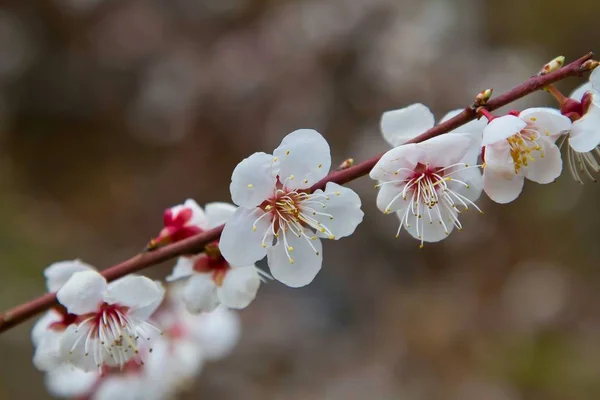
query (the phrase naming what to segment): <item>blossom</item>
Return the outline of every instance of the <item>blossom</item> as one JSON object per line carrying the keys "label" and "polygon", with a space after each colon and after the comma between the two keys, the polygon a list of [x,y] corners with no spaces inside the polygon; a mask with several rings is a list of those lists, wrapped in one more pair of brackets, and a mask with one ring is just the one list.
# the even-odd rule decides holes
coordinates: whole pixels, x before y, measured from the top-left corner
{"label": "blossom", "polygon": [[202,226],[206,225],[207,221],[204,213],[198,204],[192,199],[187,199],[183,204],[177,205],[166,210],[163,215],[163,223],[164,227],[156,238],[152,239],[147,248],[153,249],[161,245],[179,241],[199,233],[203,230]]}
{"label": "blossom", "polygon": [[546,184],[554,181],[560,174],[562,170],[562,161],[559,150],[555,143],[556,137],[570,129],[571,123],[569,119],[562,115],[556,110],[548,108],[531,108],[521,112],[519,116],[509,115],[498,117],[489,122],[484,131],[483,138],[485,161],[483,177],[483,186],[486,193],[492,200],[498,203],[507,203],[516,199],[522,190],[525,178],[541,184]]}
{"label": "blossom", "polygon": [[[63,307],[58,307],[48,311],[34,325],[32,332],[32,341],[35,347],[33,363],[36,368],[42,371],[49,371],[55,369],[64,362],[60,354],[60,340],[67,327],[75,322],[76,316],[68,313]],[[46,278],[46,285],[49,292],[55,292],[59,290],[74,273],[84,271],[94,271],[93,267],[77,259],[53,263],[44,270],[44,275]]]}
{"label": "blossom", "polygon": [[161,285],[145,277],[139,276],[127,276],[108,285],[104,276],[94,271],[76,272],[62,287],[57,294],[57,299],[69,312],[77,317],[76,323],[68,326],[60,340],[61,357],[86,372],[105,366],[122,366],[131,359],[141,360],[139,348],[140,343],[151,339],[159,330],[147,320],[162,301],[164,291]]}
{"label": "blossom", "polygon": [[219,247],[224,258],[233,265],[249,265],[266,256],[270,270],[274,278],[291,287],[301,287],[311,282],[322,266],[322,246],[320,238],[339,239],[352,234],[363,217],[360,199],[354,191],[332,182],[327,183],[324,191],[319,189],[310,194],[308,189],[327,175],[331,164],[329,144],[317,131],[302,128],[287,135],[273,154],[255,153],[238,164],[233,172],[230,187],[232,199],[239,207],[225,226],[220,239]]}
{"label": "blossom", "polygon": [[477,161],[478,151],[471,150],[481,148],[478,136],[461,133],[454,133],[435,137],[419,143],[405,144],[390,150],[382,156],[370,173],[371,178],[378,181],[380,190],[377,197],[377,206],[384,213],[396,212],[400,220],[397,237],[403,227],[415,238],[422,242],[437,242],[448,236],[454,228],[463,229],[458,217],[461,210],[468,210],[470,205],[479,210],[474,202],[481,194],[481,175]]}
{"label": "blossom", "polygon": [[583,184],[582,174],[584,174],[595,181],[594,173],[600,172],[600,166],[598,162],[600,155],[600,115],[600,73],[600,69],[596,68],[592,73],[589,82],[579,87],[570,95],[570,99],[561,107],[561,112],[573,121],[568,137],[567,159],[569,168],[574,179]]}
{"label": "blossom", "polygon": [[100,378],[100,374],[98,371],[86,372],[69,364],[64,363],[46,373],[44,381],[46,387],[52,396],[62,398],[86,398],[92,392]]}
{"label": "blossom", "polygon": [[[179,258],[171,275],[167,277],[167,281],[172,281],[184,278],[190,278],[186,281],[183,299],[189,311],[194,313],[213,311],[220,303],[230,308],[245,308],[255,297],[260,285],[260,279],[259,270],[252,264],[245,266],[234,266],[229,264],[220,253],[217,241],[206,246],[204,253],[196,256],[185,256]],[[198,214],[203,215],[198,226],[203,230],[207,230],[223,224],[234,214],[236,207],[227,203],[208,203],[205,208],[205,213],[198,206]]]}

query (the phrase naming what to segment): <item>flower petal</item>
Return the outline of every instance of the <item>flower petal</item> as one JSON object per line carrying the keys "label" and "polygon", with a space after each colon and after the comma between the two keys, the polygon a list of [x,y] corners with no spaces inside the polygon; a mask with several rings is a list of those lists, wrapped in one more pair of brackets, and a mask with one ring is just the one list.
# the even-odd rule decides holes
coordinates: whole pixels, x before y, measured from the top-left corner
{"label": "flower petal", "polygon": [[511,202],[517,198],[521,192],[524,184],[524,177],[513,173],[507,172],[506,170],[496,169],[488,166],[484,169],[483,178],[483,187],[485,192],[491,200],[497,203],[503,204]]}
{"label": "flower petal", "polygon": [[[471,121],[457,128],[450,131],[449,133],[458,132],[465,132],[477,134],[480,136],[483,134],[483,131],[487,125],[487,119],[484,117],[478,117],[480,118]],[[456,109],[447,113],[439,122],[441,124],[454,117],[464,111],[464,109]]]}
{"label": "flower petal", "polygon": [[328,174],[331,164],[330,148],[329,145],[322,135],[316,131],[311,129],[299,129],[287,135],[282,141],[279,147],[274,150],[274,154],[280,167],[279,175],[279,179],[287,188],[296,189],[303,189],[308,188]]}
{"label": "flower petal", "polygon": [[423,155],[420,160],[421,163],[436,167],[443,167],[460,162],[464,158],[472,143],[470,135],[456,133],[437,136],[417,144],[423,153]]}
{"label": "flower petal", "polygon": [[80,315],[95,311],[104,300],[104,295],[107,289],[107,284],[106,280],[102,275],[95,271],[83,271],[74,273],[69,279],[61,288],[57,293],[57,298],[60,303],[67,308],[68,313]]}
{"label": "flower petal", "polygon": [[62,316],[57,312],[52,309],[45,313],[42,317],[37,320],[32,329],[31,336],[32,342],[34,346],[37,346],[40,340],[45,336],[48,331],[49,326],[54,322],[62,321]]}
{"label": "flower petal", "polygon": [[406,144],[394,148],[385,153],[379,160],[370,172],[369,176],[375,180],[386,182],[391,181],[403,180],[413,173],[414,169],[423,157],[423,150],[415,144]]}
{"label": "flower petal", "polygon": [[221,286],[217,288],[217,294],[222,304],[230,308],[241,309],[246,307],[255,299],[260,283],[260,277],[255,266],[247,266],[245,267],[233,267],[226,273],[225,278]]}
{"label": "flower petal", "polygon": [[46,279],[46,285],[49,292],[55,292],[59,290],[74,273],[84,271],[95,270],[93,267],[77,259],[73,260],[56,262],[47,267],[44,271],[44,275]]}
{"label": "flower petal", "polygon": [[484,129],[482,146],[484,146],[504,140],[519,132],[527,126],[526,122],[520,118],[512,115],[507,115],[493,119]]}
{"label": "flower petal", "polygon": [[400,183],[398,184],[386,184],[381,186],[378,193],[376,201],[377,206],[380,211],[387,214],[388,213],[397,211],[406,207],[407,201],[400,194],[405,186],[405,184]]}
{"label": "flower petal", "polygon": [[63,398],[85,398],[91,392],[99,377],[98,372],[85,372],[68,364],[64,364],[47,373],[44,380],[46,388],[52,396]]}
{"label": "flower petal", "polygon": [[[87,324],[84,326],[69,325],[60,338],[60,356],[65,362],[70,363],[74,366],[86,372],[98,370],[98,367],[94,360],[93,350],[91,355],[86,350],[87,342],[86,338],[88,334],[91,324]],[[111,357],[109,354],[104,351],[103,358],[105,360]],[[92,349],[95,344],[91,344],[89,348]],[[103,345],[101,349],[105,349]]]}
{"label": "flower petal", "polygon": [[540,135],[556,139],[561,135],[567,133],[571,128],[571,120],[560,113],[560,111],[552,108],[544,107],[539,107],[537,108],[530,108],[525,110],[520,113],[520,118],[526,122],[540,133]]}
{"label": "flower petal", "polygon": [[33,361],[34,366],[41,371],[49,371],[54,369],[60,365],[63,361],[60,352],[60,339],[62,335],[62,332],[56,332],[49,329],[36,346]]}
{"label": "flower petal", "polygon": [[[440,221],[439,216],[432,211],[430,219],[427,212],[421,211],[422,218],[411,218],[409,215],[409,221],[410,225],[405,227],[407,231],[413,238],[427,242],[438,242],[448,237],[455,227],[453,220],[456,216],[456,211],[452,211],[444,207],[438,207],[443,224]],[[404,212],[398,214],[399,218],[404,217]]]}
{"label": "flower petal", "polygon": [[458,180],[468,185],[467,186],[451,180],[448,184],[449,188],[470,200],[470,201],[475,202],[481,195],[483,188],[482,174],[480,168],[471,167],[451,175],[454,180]]}
{"label": "flower petal", "polygon": [[[312,216],[333,234],[336,240],[351,235],[362,221],[364,213],[361,209],[361,199],[353,190],[342,186],[332,182],[328,182],[325,189],[326,199],[316,199],[325,205],[324,207],[319,204],[306,204],[317,214]],[[321,190],[317,190],[311,198],[315,197],[323,193]],[[328,238],[329,235],[317,232],[318,236]]]}
{"label": "flower petal", "polygon": [[212,278],[212,274],[208,273],[197,273],[188,280],[184,289],[183,300],[188,311],[192,313],[209,312],[213,311],[219,304],[219,300],[216,291],[216,286]]}
{"label": "flower petal", "polygon": [[203,228],[207,228],[207,220],[204,212],[195,200],[191,199],[187,199],[183,204],[184,208],[189,208],[192,212],[192,217],[185,226],[197,226]]}
{"label": "flower petal", "polygon": [[[156,282],[144,276],[138,276],[130,275],[119,279],[109,284],[107,292],[105,296],[105,301],[110,304],[117,304],[128,307],[133,311],[144,309],[144,316],[135,314],[139,318],[147,319],[160,304],[164,296],[164,289]],[[151,309],[146,309],[149,305]]]}
{"label": "flower petal", "polygon": [[582,153],[590,151],[597,147],[600,143],[600,102],[597,95],[592,95],[592,101],[587,111],[583,116],[583,117],[573,123],[569,139],[569,145],[576,151]]}
{"label": "flower petal", "polygon": [[208,230],[226,223],[232,216],[237,208],[237,207],[231,204],[224,202],[214,202],[205,204],[205,213],[208,221],[207,226]]}
{"label": "flower petal", "polygon": [[540,146],[544,157],[538,156],[525,168],[525,177],[528,179],[541,184],[545,184],[553,182],[562,173],[562,160],[559,148],[550,140],[544,140],[541,138],[537,141]]}
{"label": "flower petal", "polygon": [[569,97],[575,100],[580,101],[581,101],[585,93],[591,90],[593,90],[592,82],[586,82],[578,87],[571,93]]}
{"label": "flower petal", "polygon": [[239,339],[241,331],[241,326],[239,316],[225,307],[219,307],[212,312],[195,315],[188,314],[187,325],[195,339],[198,341],[205,351],[204,354],[207,360],[215,360],[220,359],[226,356],[232,351]]}
{"label": "flower petal", "polygon": [[600,67],[599,69],[598,67],[594,69],[590,75],[589,80],[591,82],[594,89],[595,90],[600,92]]}
{"label": "flower petal", "polygon": [[[272,276],[277,280],[290,287],[301,287],[306,285],[313,281],[317,273],[320,271],[322,263],[322,245],[320,239],[311,240],[309,245],[308,240],[289,233],[286,236],[288,246],[287,253],[282,234],[281,233],[277,244],[270,248],[267,253],[268,263]],[[291,260],[286,254],[290,254]],[[292,248],[291,252],[288,247]],[[310,244],[315,248],[313,249]]]}
{"label": "flower petal", "polygon": [[[270,215],[259,218],[266,213],[258,208],[250,209],[238,208],[234,213],[230,220],[226,223],[220,238],[219,244],[219,248],[224,258],[232,265],[239,266],[250,265],[259,260],[265,257],[268,247],[272,245],[273,236],[270,231],[272,219]],[[256,231],[252,228],[256,225]]]}
{"label": "flower petal", "polygon": [[189,257],[183,256],[178,258],[177,262],[173,269],[172,273],[165,278],[166,282],[171,282],[191,276],[194,272],[193,268],[194,264],[195,257]]}
{"label": "flower petal", "polygon": [[401,145],[423,133],[434,126],[435,122],[434,116],[429,109],[424,104],[416,103],[400,109],[383,112],[380,123],[380,127],[384,138],[393,148]]}
{"label": "flower petal", "polygon": [[272,155],[260,152],[252,155],[240,162],[233,171],[230,186],[230,190],[233,202],[239,206],[249,208],[257,206],[272,195],[275,185],[275,177],[273,174],[274,160]]}

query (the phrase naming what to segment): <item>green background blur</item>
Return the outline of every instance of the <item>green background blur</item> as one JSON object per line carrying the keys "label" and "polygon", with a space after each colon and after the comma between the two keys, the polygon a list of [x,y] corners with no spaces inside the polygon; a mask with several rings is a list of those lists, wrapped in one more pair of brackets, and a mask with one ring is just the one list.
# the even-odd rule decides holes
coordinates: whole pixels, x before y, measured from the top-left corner
{"label": "green background blur", "polygon": [[[230,173],[238,161],[255,151],[271,151],[286,133],[298,128],[317,128],[331,143],[335,165],[349,157],[362,160],[387,149],[377,129],[381,112],[415,102],[427,103],[439,118],[450,109],[468,105],[478,91],[492,86],[498,94],[537,72],[545,62],[561,54],[571,60],[599,47],[600,1],[525,0],[308,0],[13,0],[0,3],[0,309],[8,308],[44,292],[43,268],[52,262],[77,257],[102,269],[136,253],[160,227],[162,210],[193,196],[200,204],[227,199]],[[464,231],[422,249],[405,234],[395,240],[396,219],[382,216],[374,207],[375,191],[367,177],[351,184],[362,196],[366,219],[351,238],[325,244],[324,268],[310,287],[293,290],[273,282],[262,287],[256,301],[242,313],[243,339],[231,357],[206,366],[194,389],[183,398],[223,399],[518,400],[599,399],[600,393],[600,249],[597,238],[600,227],[600,188],[595,184],[578,185],[565,173],[554,185],[527,184],[523,196],[506,207],[480,200],[486,215],[466,214]],[[30,322],[0,336],[0,399],[46,399],[42,376],[31,364]],[[514,106],[553,105],[543,92]],[[173,263],[148,270],[153,277],[164,277]],[[558,85],[567,92],[583,81],[572,79]]]}

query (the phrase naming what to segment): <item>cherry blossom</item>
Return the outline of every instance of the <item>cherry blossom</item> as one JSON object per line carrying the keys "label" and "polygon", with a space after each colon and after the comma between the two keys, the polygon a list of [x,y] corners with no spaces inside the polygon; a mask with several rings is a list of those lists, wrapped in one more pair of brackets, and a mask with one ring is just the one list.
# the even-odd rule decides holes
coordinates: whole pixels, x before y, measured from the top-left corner
{"label": "cherry blossom", "polygon": [[161,285],[145,277],[139,276],[127,276],[108,285],[103,276],[94,271],[76,272],[62,287],[57,294],[58,301],[72,314],[76,316],[77,323],[68,326],[60,340],[61,357],[86,372],[105,366],[122,366],[132,359],[141,360],[140,343],[144,343],[161,332],[147,320],[163,299],[164,291]]}
{"label": "cherry blossom", "polygon": [[327,142],[317,131],[302,128],[287,135],[273,154],[255,153],[238,164],[233,172],[230,187],[232,199],[239,207],[225,226],[220,240],[219,247],[224,258],[233,265],[250,265],[266,256],[270,270],[274,278],[291,287],[301,287],[311,282],[322,267],[322,245],[320,239],[339,239],[352,234],[363,217],[360,198],[354,191],[332,182],[327,183],[324,191],[319,189],[310,194],[307,189],[326,176],[331,164],[330,150]]}
{"label": "cherry blossom", "polygon": [[[195,313],[213,311],[220,303],[230,308],[245,308],[255,297],[260,284],[260,272],[253,264],[246,266],[232,266],[222,256],[218,247],[218,241],[205,246],[204,254],[180,257],[171,275],[167,277],[167,281],[172,281],[187,278],[183,299],[189,311]],[[203,230],[208,230],[223,224],[233,215],[237,207],[227,203],[208,203],[203,213],[199,207],[196,212],[203,216],[198,226]]]}
{"label": "cherry blossom", "polygon": [[385,153],[370,173],[370,177],[380,182],[376,187],[380,188],[377,198],[377,207],[386,214],[396,212],[400,220],[400,224],[397,234],[404,228],[415,238],[419,239],[422,247],[424,242],[437,242],[447,237],[454,228],[463,229],[458,217],[462,211],[472,207],[479,210],[474,201],[481,195],[481,174],[477,163],[478,151],[481,147],[479,136],[460,133],[454,133],[433,138],[420,143],[401,145]]}
{"label": "cherry blossom", "polygon": [[555,144],[556,137],[572,128],[570,120],[556,110],[548,108],[531,108],[521,112],[518,116],[508,115],[492,119],[484,130],[483,139],[485,162],[483,177],[484,192],[496,203],[508,203],[516,199],[522,190],[525,178],[541,184],[546,184],[554,181],[560,174],[562,170],[562,161],[559,149]]}

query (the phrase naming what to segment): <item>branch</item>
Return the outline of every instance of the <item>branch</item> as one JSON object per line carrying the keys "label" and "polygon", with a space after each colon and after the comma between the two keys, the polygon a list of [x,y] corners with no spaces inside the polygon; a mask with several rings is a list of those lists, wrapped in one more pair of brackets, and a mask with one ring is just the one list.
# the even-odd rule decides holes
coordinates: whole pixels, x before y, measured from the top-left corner
{"label": "branch", "polygon": [[[184,254],[190,254],[202,252],[206,244],[218,239],[223,229],[223,225],[209,231],[203,232],[192,237],[158,249],[154,251],[139,254],[121,263],[105,269],[102,273],[109,282],[131,273],[137,272],[151,266]],[[487,102],[485,107],[491,111],[506,105],[546,86],[572,76],[580,76],[589,70],[581,65],[593,57],[593,53],[589,53],[575,61],[553,72],[543,75],[534,76],[505,93]],[[52,307],[57,304],[56,293],[48,293],[35,299],[18,306],[0,315],[0,332],[3,332]],[[311,187],[310,190],[324,189],[328,182],[343,184],[368,174],[383,154],[370,159],[340,171],[334,171]],[[473,107],[467,107],[459,114],[443,123],[437,125],[410,141],[410,143],[417,143],[448,132],[471,121],[477,117],[477,113]]]}

